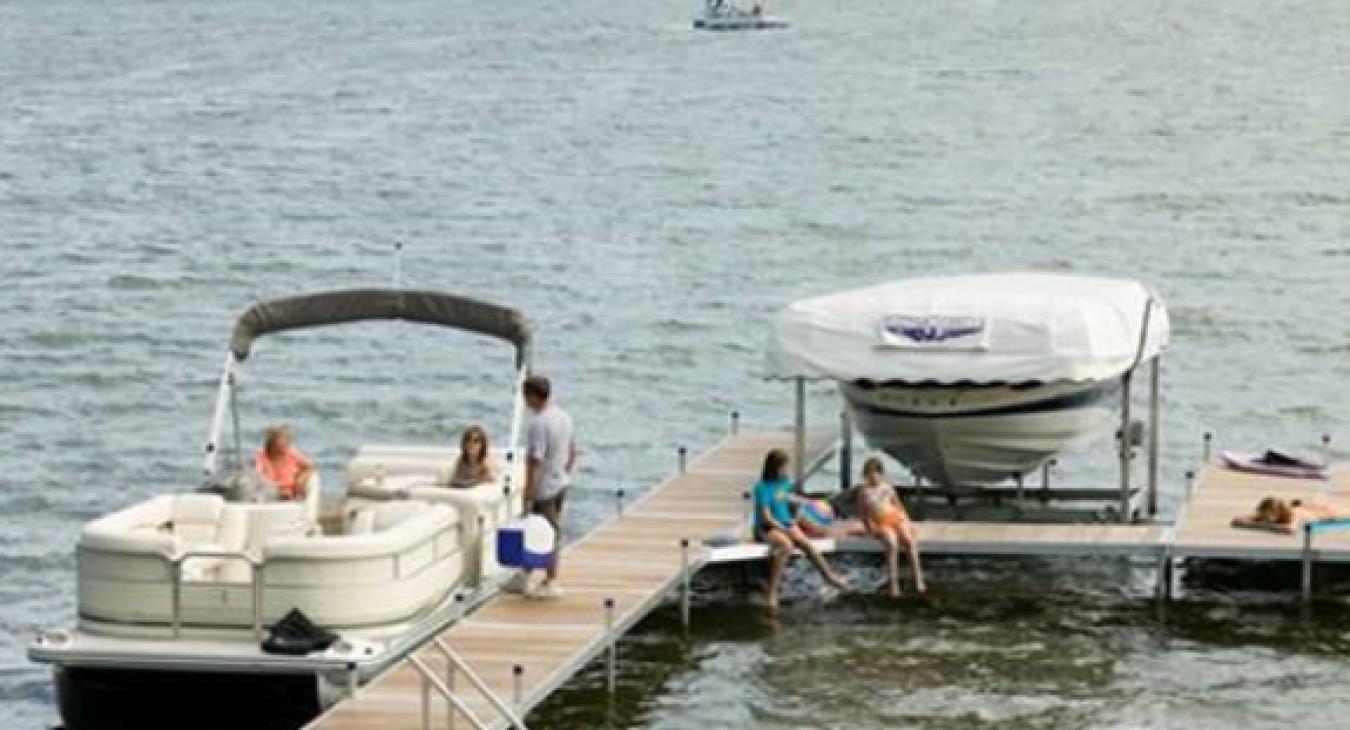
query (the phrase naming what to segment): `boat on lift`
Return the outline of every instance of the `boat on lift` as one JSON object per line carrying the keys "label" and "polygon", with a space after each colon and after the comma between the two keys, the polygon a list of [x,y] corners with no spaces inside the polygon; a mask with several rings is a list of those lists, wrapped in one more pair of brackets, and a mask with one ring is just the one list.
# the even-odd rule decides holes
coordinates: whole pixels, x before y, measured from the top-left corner
{"label": "boat on lift", "polygon": [[743,7],[732,0],[704,0],[693,21],[694,29],[721,31],[778,29],[789,27],[789,21],[776,15],[769,10],[767,0],[756,0],[748,7]]}
{"label": "boat on lift", "polygon": [[909,279],[803,300],[786,307],[774,318],[768,360],[772,377],[836,380],[855,424],[870,445],[891,455],[923,480],[949,488],[978,487],[1021,478],[1064,451],[1085,445],[1110,432],[1132,372],[1163,354],[1169,338],[1169,319],[1161,298],[1151,288],[1132,280],[1040,273],[1011,273]]}
{"label": "boat on lift", "polygon": [[[246,311],[235,324],[206,445],[204,488],[160,495],[93,520],[83,527],[76,547],[78,620],[74,627],[44,631],[29,646],[29,658],[54,667],[59,708],[66,728],[296,727],[412,650],[496,591],[506,572],[494,562],[496,527],[521,513],[523,468],[516,458],[524,410],[519,388],[529,369],[530,332],[524,316],[512,309],[442,293],[396,289],[357,289],[325,292],[261,303]],[[333,515],[320,519],[318,478],[308,484],[304,501],[268,501],[241,497],[236,489],[250,472],[240,444],[234,379],[258,338],[276,332],[366,320],[401,320],[449,327],[505,340],[515,347],[510,437],[495,457],[507,465],[498,481],[469,489],[443,488],[458,450],[424,446],[362,446],[346,467],[347,496]],[[261,645],[293,622],[293,611],[331,640],[326,647],[291,655],[265,651]],[[232,462],[218,467],[225,422],[232,413],[235,433]]]}

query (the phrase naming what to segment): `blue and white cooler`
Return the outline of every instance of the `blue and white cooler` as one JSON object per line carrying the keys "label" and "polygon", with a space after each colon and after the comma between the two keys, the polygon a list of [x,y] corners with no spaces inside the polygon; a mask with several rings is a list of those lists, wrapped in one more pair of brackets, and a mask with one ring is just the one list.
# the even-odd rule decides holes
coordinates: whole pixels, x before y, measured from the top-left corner
{"label": "blue and white cooler", "polygon": [[497,560],[500,565],[530,570],[547,568],[551,561],[556,541],[555,531],[547,519],[539,515],[531,515],[499,526],[497,533]]}

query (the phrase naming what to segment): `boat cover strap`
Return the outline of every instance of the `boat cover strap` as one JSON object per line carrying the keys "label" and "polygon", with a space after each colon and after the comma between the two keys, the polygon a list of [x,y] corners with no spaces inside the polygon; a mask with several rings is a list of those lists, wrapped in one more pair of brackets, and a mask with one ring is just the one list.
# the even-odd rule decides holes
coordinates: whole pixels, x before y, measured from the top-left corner
{"label": "boat cover strap", "polygon": [[330,291],[263,302],[255,305],[243,314],[236,323],[231,341],[231,349],[240,362],[248,358],[254,339],[275,332],[366,320],[400,320],[452,327],[506,340],[516,346],[517,366],[529,363],[530,329],[524,315],[516,310],[459,296],[428,291],[371,288]]}

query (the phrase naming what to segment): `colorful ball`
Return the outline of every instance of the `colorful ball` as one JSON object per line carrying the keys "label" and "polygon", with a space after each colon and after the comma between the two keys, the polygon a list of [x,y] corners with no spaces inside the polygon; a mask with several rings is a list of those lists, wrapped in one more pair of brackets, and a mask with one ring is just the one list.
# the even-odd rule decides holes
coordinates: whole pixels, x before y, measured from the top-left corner
{"label": "colorful ball", "polygon": [[796,520],[797,525],[810,537],[828,537],[830,528],[835,519],[835,514],[828,501],[821,499],[808,499],[799,504]]}

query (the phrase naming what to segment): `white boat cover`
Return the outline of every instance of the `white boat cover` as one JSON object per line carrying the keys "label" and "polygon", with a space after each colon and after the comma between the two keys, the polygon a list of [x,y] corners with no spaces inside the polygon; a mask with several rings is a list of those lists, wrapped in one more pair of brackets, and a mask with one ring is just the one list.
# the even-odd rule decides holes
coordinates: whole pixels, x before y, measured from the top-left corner
{"label": "white boat cover", "polygon": [[1160,297],[1147,286],[1131,280],[1038,273],[1007,273],[910,279],[794,302],[773,320],[768,357],[769,376],[948,384],[965,383],[978,384],[1100,380],[1119,376],[1137,364],[1161,354],[1169,339],[1169,319]]}

